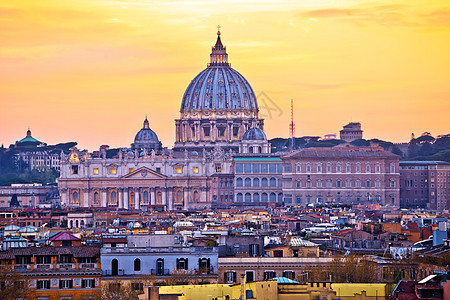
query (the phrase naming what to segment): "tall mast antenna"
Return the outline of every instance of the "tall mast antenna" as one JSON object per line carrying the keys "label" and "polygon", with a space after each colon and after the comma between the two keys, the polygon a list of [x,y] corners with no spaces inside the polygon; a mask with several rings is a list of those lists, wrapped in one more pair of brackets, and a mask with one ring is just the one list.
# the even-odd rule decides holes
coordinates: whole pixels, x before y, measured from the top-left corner
{"label": "tall mast antenna", "polygon": [[295,126],[293,114],[293,99],[291,99],[291,120],[289,128],[290,133],[291,145],[291,149],[294,150],[295,142]]}

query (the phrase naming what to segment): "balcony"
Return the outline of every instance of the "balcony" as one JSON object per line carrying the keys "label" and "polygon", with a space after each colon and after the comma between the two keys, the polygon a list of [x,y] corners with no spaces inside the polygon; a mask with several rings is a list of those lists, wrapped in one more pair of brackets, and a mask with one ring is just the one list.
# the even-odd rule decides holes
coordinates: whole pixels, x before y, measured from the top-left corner
{"label": "balcony", "polygon": [[131,248],[126,247],[122,248],[122,247],[115,248],[101,248],[101,254],[125,253],[181,253],[185,254],[192,253],[218,253],[218,247],[154,247],[150,248],[136,247],[129,247]]}
{"label": "balcony", "polygon": [[75,267],[75,264],[69,263],[59,263],[61,264],[57,264],[56,267],[58,269],[75,269],[76,265]]}
{"label": "balcony", "polygon": [[168,269],[151,269],[151,275],[161,276],[165,276],[170,275],[170,270]]}
{"label": "balcony", "polygon": [[35,269],[44,270],[46,270],[53,269],[53,265],[51,264],[36,264],[35,267]]}
{"label": "balcony", "polygon": [[21,271],[26,271],[30,269],[30,265],[28,264],[18,264],[14,265],[14,270]]}
{"label": "balcony", "polygon": [[80,265],[79,263],[79,268],[94,269],[98,268],[98,264],[96,263],[81,263]]}

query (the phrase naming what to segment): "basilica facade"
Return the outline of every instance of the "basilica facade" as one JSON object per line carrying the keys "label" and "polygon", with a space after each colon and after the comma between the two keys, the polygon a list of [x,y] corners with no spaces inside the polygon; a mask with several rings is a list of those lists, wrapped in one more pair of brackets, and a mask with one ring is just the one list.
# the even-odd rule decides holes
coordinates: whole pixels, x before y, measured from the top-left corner
{"label": "basilica facade", "polygon": [[[217,32],[217,39],[210,56],[210,62],[205,69],[196,76],[187,87],[182,100],[179,119],[175,120],[176,133],[175,146],[171,149],[163,148],[156,133],[150,128],[150,123],[146,117],[142,128],[136,135],[131,147],[122,148],[112,154],[103,151],[98,157],[89,152],[74,149],[68,154],[61,153],[60,177],[58,181],[62,205],[69,207],[104,207],[122,209],[160,210],[181,210],[209,208],[220,200],[232,203],[234,196],[231,191],[234,184],[233,156],[240,154],[249,156],[254,155],[264,155],[270,153],[270,145],[263,130],[264,122],[259,118],[257,101],[254,91],[246,79],[229,65],[226,47],[222,44],[220,31]],[[225,198],[219,196],[224,191],[228,194]]]}

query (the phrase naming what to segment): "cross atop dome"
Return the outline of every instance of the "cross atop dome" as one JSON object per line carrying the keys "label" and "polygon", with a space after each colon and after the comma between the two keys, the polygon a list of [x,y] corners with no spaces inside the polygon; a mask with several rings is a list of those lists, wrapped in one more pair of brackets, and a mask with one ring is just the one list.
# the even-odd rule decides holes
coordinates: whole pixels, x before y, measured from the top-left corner
{"label": "cross atop dome", "polygon": [[215,46],[212,47],[212,51],[210,55],[210,62],[209,66],[213,66],[215,67],[220,66],[229,67],[230,65],[228,62],[228,55],[226,52],[226,48],[222,43],[221,38],[220,25],[218,25],[217,38]]}

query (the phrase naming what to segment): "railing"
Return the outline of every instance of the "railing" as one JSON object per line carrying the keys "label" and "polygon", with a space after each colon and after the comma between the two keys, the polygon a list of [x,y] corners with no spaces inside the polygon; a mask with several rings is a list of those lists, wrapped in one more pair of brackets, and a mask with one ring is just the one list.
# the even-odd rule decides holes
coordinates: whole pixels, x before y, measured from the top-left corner
{"label": "railing", "polygon": [[170,270],[168,269],[151,269],[151,275],[161,276],[170,275]]}
{"label": "railing", "polygon": [[58,269],[73,269],[75,268],[75,264],[69,263],[59,263],[61,264],[57,264],[56,267]]}
{"label": "railing", "polygon": [[98,267],[97,263],[82,263],[78,266],[81,268],[96,268]]}
{"label": "railing", "polygon": [[148,248],[139,247],[132,248],[125,247],[125,248],[118,247],[114,248],[102,248],[101,251],[102,254],[115,253],[162,253],[166,252],[175,253],[199,253],[197,252],[206,253],[218,253],[218,247],[156,247]]}
{"label": "railing", "polygon": [[53,265],[51,264],[36,264],[35,267],[37,269],[53,269]]}
{"label": "railing", "polygon": [[14,265],[14,270],[17,270],[22,271],[30,269],[30,265],[28,264],[18,264]]}

